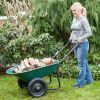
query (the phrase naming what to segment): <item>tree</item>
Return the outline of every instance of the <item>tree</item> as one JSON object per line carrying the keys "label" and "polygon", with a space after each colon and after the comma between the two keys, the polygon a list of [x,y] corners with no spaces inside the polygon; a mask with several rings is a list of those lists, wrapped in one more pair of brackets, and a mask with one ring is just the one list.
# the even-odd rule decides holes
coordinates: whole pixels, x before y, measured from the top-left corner
{"label": "tree", "polygon": [[[70,10],[70,5],[71,7],[72,3],[78,1],[76,0],[40,0],[33,0],[33,4],[34,8],[33,15],[34,18],[33,23],[33,28],[35,32],[36,30],[36,34],[40,34],[42,32],[47,32],[54,36],[57,41],[61,40],[62,41],[65,43],[67,42],[71,31],[70,27],[72,19],[71,13]],[[86,6],[87,12],[87,17],[89,21],[93,34],[94,35],[90,38],[89,39],[91,43],[90,44],[92,45],[90,49],[90,59],[93,58],[93,53],[94,54],[97,56],[95,58],[100,60],[100,56],[99,58],[100,52],[100,33],[99,29],[100,25],[99,21],[100,19],[100,10],[99,12],[100,6],[100,0],[95,0],[97,1],[91,0],[77,0],[82,3],[85,8]],[[93,61],[93,59],[92,60],[89,61]],[[92,58],[91,56],[92,53]]]}

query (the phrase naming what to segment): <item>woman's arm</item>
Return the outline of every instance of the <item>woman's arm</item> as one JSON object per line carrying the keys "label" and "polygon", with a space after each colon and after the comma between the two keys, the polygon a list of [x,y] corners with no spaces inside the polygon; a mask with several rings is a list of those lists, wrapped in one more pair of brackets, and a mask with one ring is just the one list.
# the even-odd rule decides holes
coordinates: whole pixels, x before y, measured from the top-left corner
{"label": "woman's arm", "polygon": [[84,18],[81,20],[81,24],[85,33],[83,36],[79,37],[78,41],[84,40],[85,39],[91,36],[92,36],[92,32],[88,21],[86,18]]}

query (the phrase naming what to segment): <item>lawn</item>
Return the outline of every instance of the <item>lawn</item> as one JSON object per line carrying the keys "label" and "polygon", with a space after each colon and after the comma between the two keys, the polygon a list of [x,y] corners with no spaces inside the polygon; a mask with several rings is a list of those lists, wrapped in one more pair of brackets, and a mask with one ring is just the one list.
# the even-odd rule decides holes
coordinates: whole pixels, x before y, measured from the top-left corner
{"label": "lawn", "polygon": [[[17,78],[14,76],[9,76],[1,75],[0,78],[0,100],[100,100],[100,81],[95,81],[93,84],[87,85],[83,88],[77,89],[75,89],[71,86],[74,84],[75,80],[73,79],[61,79],[61,88],[57,90],[48,90],[46,94],[44,96],[37,98],[33,98],[30,96],[29,95],[27,90],[25,89],[20,89],[18,85],[17,84]],[[55,87],[57,85],[55,77],[54,79],[53,77],[53,81],[51,85],[49,86],[51,87]]]}

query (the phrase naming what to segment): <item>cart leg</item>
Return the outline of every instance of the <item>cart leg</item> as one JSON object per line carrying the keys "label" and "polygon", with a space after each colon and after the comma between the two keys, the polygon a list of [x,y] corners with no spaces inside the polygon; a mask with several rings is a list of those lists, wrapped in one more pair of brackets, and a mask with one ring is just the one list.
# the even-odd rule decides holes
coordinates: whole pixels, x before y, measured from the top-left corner
{"label": "cart leg", "polygon": [[[61,86],[60,80],[58,72],[57,71],[56,75],[58,82],[58,87],[56,88],[46,88],[49,90],[56,90],[60,88]],[[51,81],[52,81],[52,80],[51,79]]]}
{"label": "cart leg", "polygon": [[49,84],[52,82],[52,78],[50,74],[49,76],[49,82],[46,83]]}

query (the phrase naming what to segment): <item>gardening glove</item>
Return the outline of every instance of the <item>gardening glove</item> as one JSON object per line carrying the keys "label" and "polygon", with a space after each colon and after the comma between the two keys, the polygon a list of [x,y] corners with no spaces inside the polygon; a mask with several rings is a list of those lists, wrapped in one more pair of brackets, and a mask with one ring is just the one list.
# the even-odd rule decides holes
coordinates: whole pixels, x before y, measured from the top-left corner
{"label": "gardening glove", "polygon": [[80,36],[77,40],[78,44],[79,43],[83,40],[82,39]]}
{"label": "gardening glove", "polygon": [[71,33],[71,35],[69,39],[70,43],[72,43],[72,44],[77,42],[78,40],[77,36],[75,34]]}
{"label": "gardening glove", "polygon": [[76,44],[81,42],[81,38],[78,38],[74,40],[74,41],[72,42]]}
{"label": "gardening glove", "polygon": [[72,39],[69,39],[69,43],[72,43]]}

